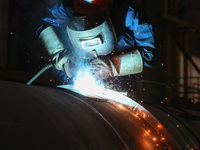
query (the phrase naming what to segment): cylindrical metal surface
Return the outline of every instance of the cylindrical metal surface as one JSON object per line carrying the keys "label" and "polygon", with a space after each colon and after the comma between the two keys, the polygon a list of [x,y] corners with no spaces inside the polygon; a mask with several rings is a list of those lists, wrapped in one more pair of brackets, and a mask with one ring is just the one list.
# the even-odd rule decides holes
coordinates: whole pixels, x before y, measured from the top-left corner
{"label": "cylindrical metal surface", "polygon": [[0,149],[26,149],[30,150],[35,149],[84,149],[135,149],[139,150],[150,149],[168,149],[166,148],[178,149],[174,141],[161,124],[149,113],[139,107],[132,108],[113,102],[108,101],[104,99],[91,98],[83,96],[68,90],[57,88],[35,86],[9,82],[0,81],[0,91],[1,96],[0,103]]}

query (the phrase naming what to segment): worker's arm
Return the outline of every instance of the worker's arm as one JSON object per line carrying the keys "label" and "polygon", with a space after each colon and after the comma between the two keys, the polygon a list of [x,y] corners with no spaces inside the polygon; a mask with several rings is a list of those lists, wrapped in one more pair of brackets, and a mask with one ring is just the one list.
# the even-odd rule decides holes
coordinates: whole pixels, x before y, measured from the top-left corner
{"label": "worker's arm", "polygon": [[69,64],[70,62],[71,54],[65,49],[63,44],[58,37],[53,29],[53,27],[51,26],[49,26],[40,33],[39,37],[42,41],[43,42],[46,49],[52,58],[52,61],[56,69],[59,70],[65,71],[67,73],[68,77],[71,77],[70,64]]}
{"label": "worker's arm", "polygon": [[71,77],[71,74],[69,70],[70,68],[69,64],[70,62],[71,53],[67,50],[66,49],[65,45],[62,43],[57,33],[54,29],[57,28],[57,29],[61,28],[66,25],[67,22],[70,16],[65,13],[65,10],[62,4],[56,3],[52,8],[48,8],[48,13],[46,13],[48,17],[45,18],[45,17],[41,19],[43,23],[42,24],[40,28],[38,28],[37,33],[37,34],[42,41],[51,58],[54,65],[57,70],[65,71],[67,73],[68,77]]}
{"label": "worker's arm", "polygon": [[131,31],[132,31],[132,38],[134,39],[134,43],[132,43],[140,52],[143,60],[144,66],[151,67],[157,63],[159,59],[160,51],[160,45],[157,43],[159,43],[153,31],[153,28],[144,9],[137,9],[137,10],[131,7],[129,7],[127,13],[125,22],[125,26]]}
{"label": "worker's arm", "polygon": [[[124,4],[123,2],[121,6],[116,0],[115,11],[111,14],[113,14],[113,16],[112,20],[117,30],[118,38],[117,44],[115,50],[116,48],[116,52],[124,52],[129,51],[133,49],[138,49],[142,57],[144,66],[148,67],[152,67],[153,66],[159,61],[160,53],[160,45],[158,39],[154,33],[153,27],[145,10],[142,6],[143,5],[139,5],[137,1],[128,1],[124,0]],[[121,22],[118,21],[120,20]]]}
{"label": "worker's arm", "polygon": [[108,57],[94,59],[90,64],[91,65],[91,69],[94,75],[98,78],[105,78],[119,76],[133,75],[134,74],[141,73],[143,69],[143,61],[141,56],[138,50],[134,50],[129,52],[121,54],[122,55],[113,56],[108,58]]}

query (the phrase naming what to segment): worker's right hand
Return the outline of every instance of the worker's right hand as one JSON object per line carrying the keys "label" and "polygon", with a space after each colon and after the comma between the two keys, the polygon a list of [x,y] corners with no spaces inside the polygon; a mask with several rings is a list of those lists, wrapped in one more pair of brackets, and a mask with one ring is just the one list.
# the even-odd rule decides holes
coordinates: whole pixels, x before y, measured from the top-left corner
{"label": "worker's right hand", "polygon": [[112,70],[111,64],[109,60],[110,59],[103,58],[105,59],[95,58],[97,59],[93,59],[89,64],[90,66],[90,70],[95,77],[97,79],[101,79],[99,80],[107,78],[112,77],[112,73],[113,75]]}

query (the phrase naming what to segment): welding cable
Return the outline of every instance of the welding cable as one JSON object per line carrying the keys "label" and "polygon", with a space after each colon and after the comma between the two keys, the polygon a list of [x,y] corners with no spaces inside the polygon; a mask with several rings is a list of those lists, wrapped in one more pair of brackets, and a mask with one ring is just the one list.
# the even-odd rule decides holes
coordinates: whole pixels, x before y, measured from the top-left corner
{"label": "welding cable", "polygon": [[43,73],[50,68],[53,67],[53,64],[49,64],[47,65],[43,68],[33,77],[27,82],[27,85],[29,85],[35,80]]}

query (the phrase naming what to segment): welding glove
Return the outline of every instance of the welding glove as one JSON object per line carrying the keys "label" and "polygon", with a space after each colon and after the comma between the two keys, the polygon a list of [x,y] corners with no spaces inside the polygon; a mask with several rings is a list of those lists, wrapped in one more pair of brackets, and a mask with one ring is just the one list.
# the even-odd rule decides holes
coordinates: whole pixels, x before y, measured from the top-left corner
{"label": "welding glove", "polygon": [[52,61],[54,65],[57,70],[61,70],[66,72],[67,76],[71,78],[72,76],[71,70],[70,67],[70,61],[71,55],[67,53],[67,49],[66,51],[63,44],[60,40],[54,30],[52,26],[50,26],[46,28],[40,33],[39,37],[42,41],[43,42],[46,49],[52,58]]}
{"label": "welding glove", "polygon": [[113,76],[113,75],[112,71],[113,72],[111,68],[112,65],[110,60],[105,58],[104,59],[96,58],[97,59],[93,59],[90,63],[90,66],[92,74],[94,75],[96,79],[101,79],[108,78],[112,76]]}
{"label": "welding glove", "polygon": [[52,61],[54,65],[57,70],[65,71],[65,72],[70,79],[72,76],[71,62],[72,60],[72,54],[67,54],[65,50],[63,51],[62,51],[56,54],[52,57]]}
{"label": "welding glove", "polygon": [[91,71],[97,79],[101,79],[118,76],[122,76],[131,75],[139,73],[141,73],[143,69],[143,61],[141,55],[138,50],[134,50],[120,55],[109,57],[111,58],[106,57],[102,58],[97,58],[91,61],[90,63],[91,67]]}

